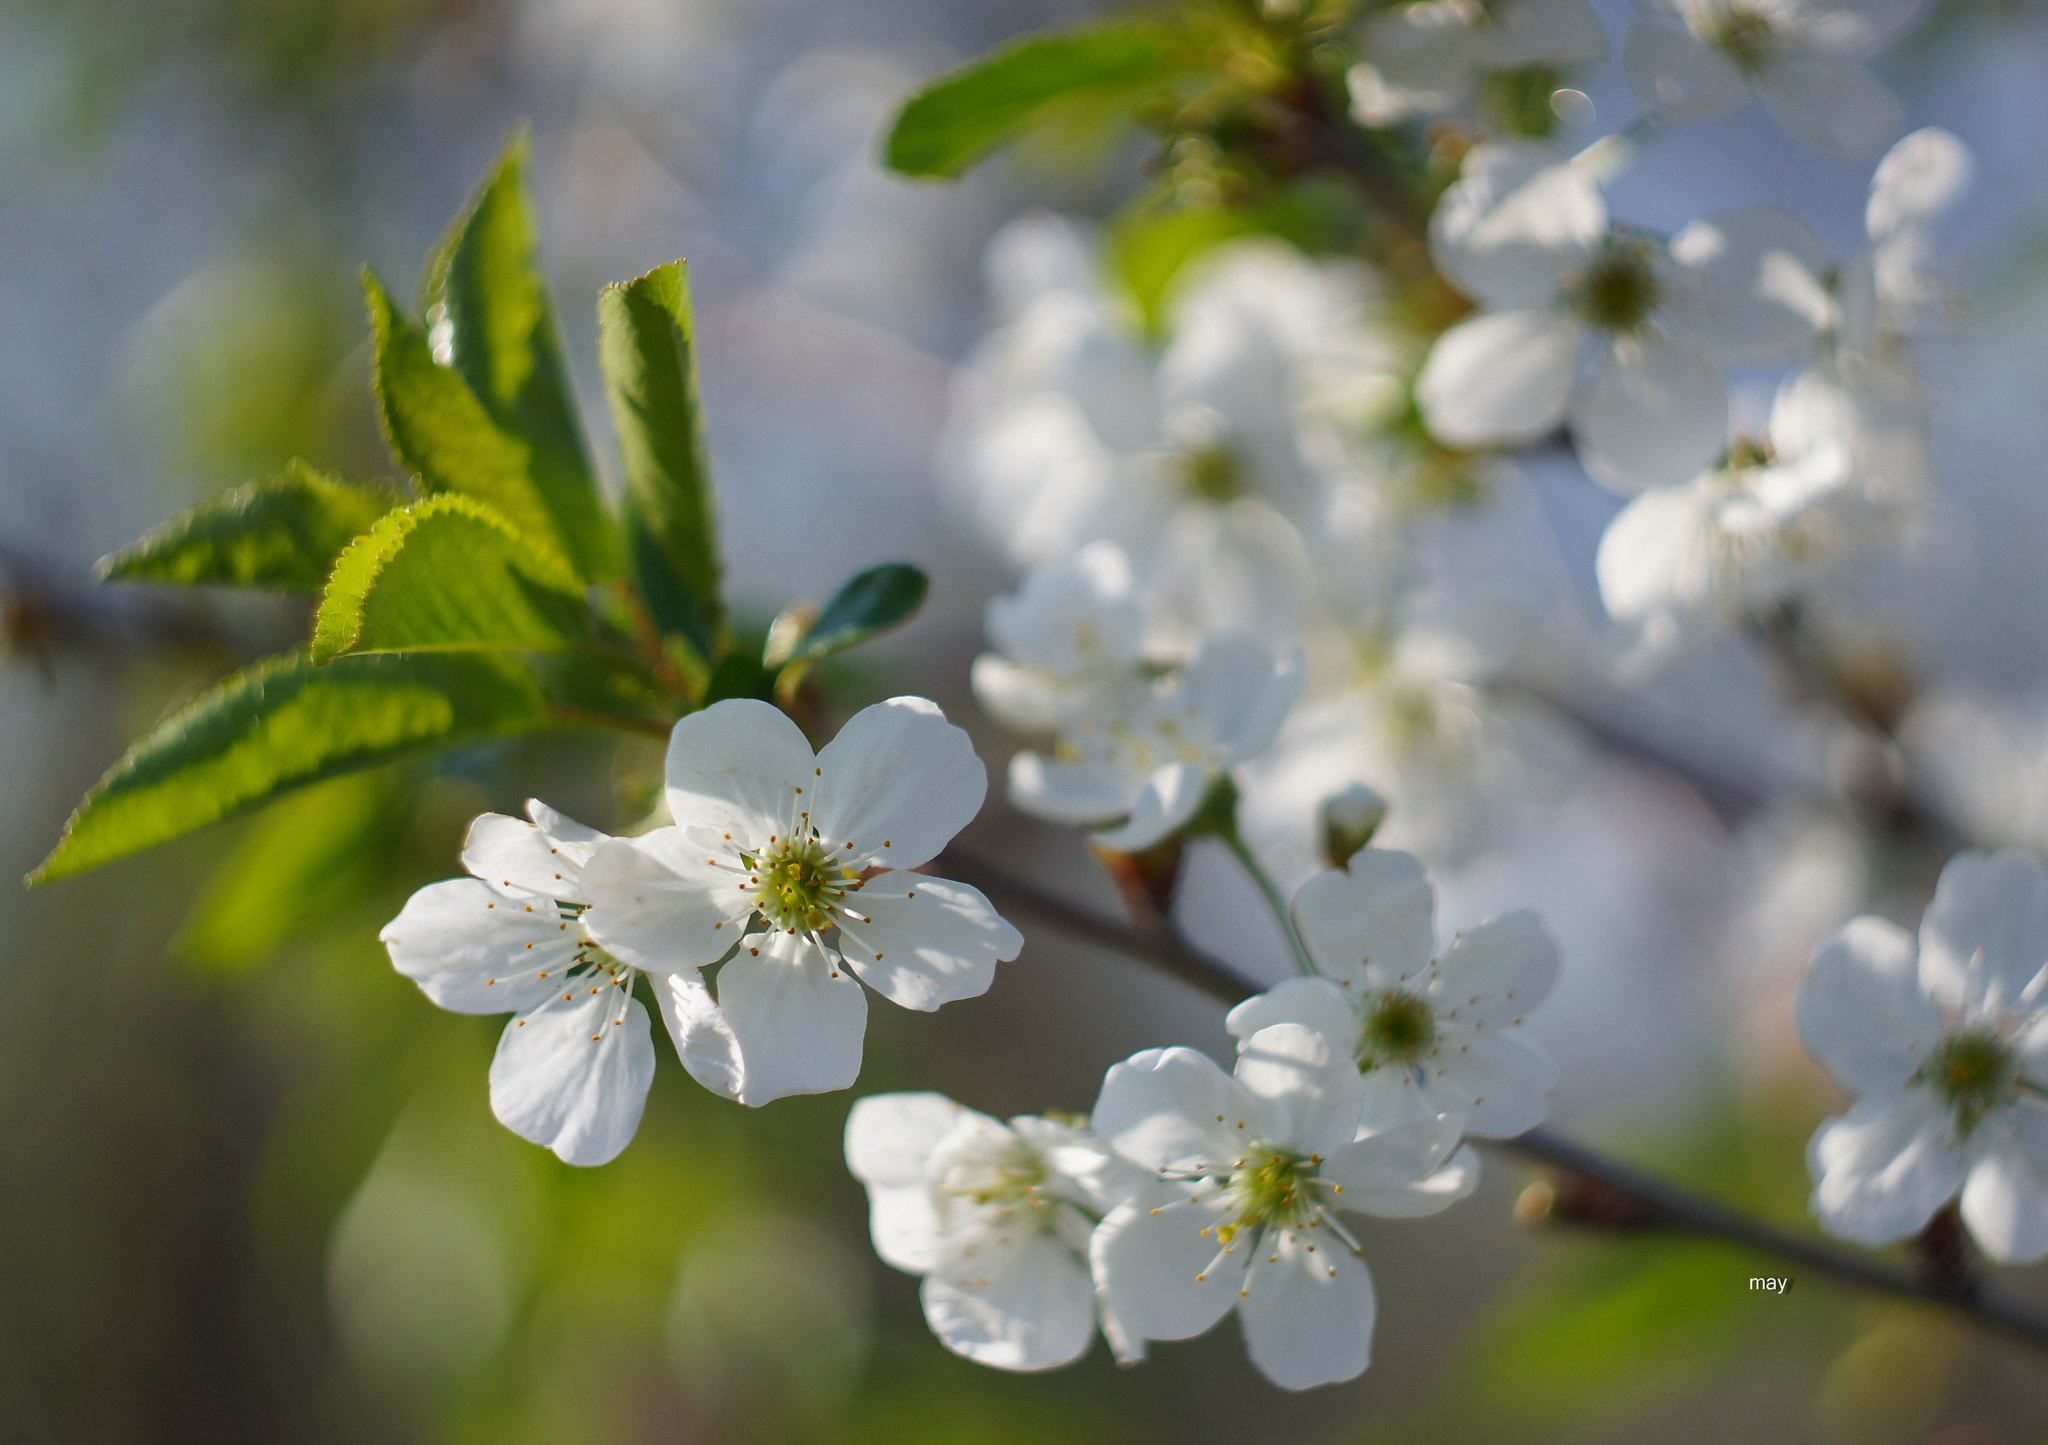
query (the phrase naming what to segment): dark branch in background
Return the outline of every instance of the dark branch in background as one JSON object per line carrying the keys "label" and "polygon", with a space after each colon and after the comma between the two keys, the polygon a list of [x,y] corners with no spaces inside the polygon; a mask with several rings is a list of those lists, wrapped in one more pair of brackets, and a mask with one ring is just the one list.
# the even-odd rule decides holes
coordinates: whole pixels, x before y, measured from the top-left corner
{"label": "dark branch in background", "polygon": [[[1539,1128],[1491,1147],[1549,1168],[1536,1207],[1517,1210],[1524,1219],[1575,1223],[1611,1229],[1684,1233],[1737,1245],[1864,1288],[1899,1297],[1943,1305],[2036,1345],[2048,1346],[2048,1310],[1982,1286],[1963,1263],[1960,1237],[1930,1237],[1920,1245],[1922,1268],[1912,1275],[1866,1255],[1761,1222],[1603,1155],[1554,1131]],[[1148,931],[1083,908],[979,858],[949,849],[932,864],[934,871],[980,889],[1007,915],[1033,920],[1080,941],[1111,949],[1230,1006],[1263,989],[1262,985],[1165,931]]]}
{"label": "dark branch in background", "polygon": [[32,658],[47,678],[53,676],[55,660],[61,653],[128,654],[166,649],[189,653],[239,656],[249,652],[248,639],[233,636],[199,606],[158,588],[99,588],[86,581],[87,567],[59,570],[30,549],[0,539],[0,646],[8,654]]}

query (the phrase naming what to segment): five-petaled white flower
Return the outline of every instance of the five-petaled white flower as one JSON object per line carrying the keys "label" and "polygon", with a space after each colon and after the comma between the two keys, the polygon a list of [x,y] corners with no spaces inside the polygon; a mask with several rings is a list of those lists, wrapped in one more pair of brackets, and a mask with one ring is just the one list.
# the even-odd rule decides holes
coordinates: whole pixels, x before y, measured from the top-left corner
{"label": "five-petaled white flower", "polygon": [[1416,401],[1433,434],[1453,446],[1532,442],[1568,419],[1581,461],[1598,481],[1626,490],[1682,481],[1713,461],[1725,443],[1727,391],[1716,357],[1758,362],[1794,352],[1828,320],[1828,300],[1818,278],[1825,250],[1809,228],[1787,212],[1763,206],[1727,212],[1693,223],[1667,244],[1612,223],[1590,170],[1530,141],[1490,141],[1474,147],[1431,218],[1430,246],[1440,271],[1488,308],[1454,325],[1435,341],[1416,383]]}
{"label": "five-petaled white flower", "polygon": [[[666,798],[674,824],[600,846],[583,871],[590,934],[612,956],[664,976],[661,1001],[687,1069],[706,1086],[752,1106],[786,1095],[844,1089],[859,1073],[868,1004],[857,978],[899,1005],[923,1011],[986,991],[996,963],[1016,957],[1023,939],[973,887],[911,871],[933,858],[982,805],[987,777],[969,739],[928,699],[901,697],[863,709],[816,755],[793,721],[766,702],[726,700],[678,722],[667,753]],[[721,964],[711,989],[698,971]]]}
{"label": "five-petaled white flower", "polygon": [[1509,1138],[1540,1124],[1558,1080],[1557,1066],[1517,1026],[1552,990],[1559,965],[1556,948],[1532,912],[1514,911],[1459,935],[1445,954],[1434,958],[1433,893],[1418,859],[1394,850],[1366,849],[1353,856],[1347,869],[1321,872],[1304,883],[1294,896],[1293,918],[1320,976],[1289,980],[1231,1010],[1227,1027],[1242,1039],[1285,1021],[1305,1025],[1327,1036],[1363,1075],[1363,1123],[1373,1130],[1440,1116],[1462,1117],[1466,1132],[1481,1138]]}
{"label": "five-petaled white flower", "polygon": [[[1090,1242],[1095,1278],[1114,1316],[1137,1337],[1170,1341],[1200,1335],[1236,1308],[1253,1363],[1274,1383],[1296,1390],[1352,1378],[1367,1368],[1376,1309],[1372,1283],[1358,1243],[1336,1212],[1418,1214],[1416,1186],[1444,1164],[1458,1142],[1458,1120],[1428,1120],[1359,1138],[1364,1082],[1349,1060],[1320,1033],[1283,1023],[1246,1039],[1233,1077],[1200,1053],[1181,1047],[1145,1051],[1108,1070],[1093,1117],[1094,1126],[1119,1152],[1153,1172],[1158,1182],[1110,1212]],[[1445,1191],[1434,1200],[1439,1209],[1459,1196]]]}
{"label": "five-petaled white flower", "polygon": [[1373,11],[1358,29],[1359,62],[1347,72],[1352,114],[1362,125],[1385,126],[1416,115],[1440,114],[1465,103],[1483,72],[1536,65],[1569,67],[1606,59],[1609,47],[1600,21],[1589,0],[1438,0],[1398,2]]}
{"label": "five-petaled white flower", "polygon": [[[849,1168],[868,1187],[873,1245],[885,1263],[923,1277],[920,1294],[928,1324],[943,1344],[967,1358],[998,1368],[1025,1371],[1063,1366],[1085,1354],[1094,1336],[1100,1307],[1088,1264],[1088,1239],[1102,1215],[1149,1183],[1149,1176],[1117,1155],[1085,1128],[1059,1120],[1025,1115],[1003,1123],[932,1092],[864,1097],[849,1112],[844,1143]],[[1123,1361],[1142,1357],[1143,1341],[1128,1338],[1108,1311],[1101,1310],[1102,1331]]]}
{"label": "five-petaled white flower", "polygon": [[606,837],[531,799],[526,807],[531,823],[496,814],[478,816],[469,831],[460,860],[473,877],[436,883],[418,890],[379,935],[396,967],[442,1008],[464,1013],[515,1013],[501,1037],[489,1074],[491,1105],[501,1123],[573,1164],[597,1166],[617,1156],[636,1131],[656,1063],[646,1011],[632,995],[636,970],[610,956],[590,939],[584,868]]}
{"label": "five-petaled white flower", "polygon": [[1110,826],[1094,838],[1107,848],[1135,852],[1159,842],[1189,822],[1218,778],[1270,746],[1302,686],[1302,657],[1294,650],[1276,662],[1261,645],[1236,635],[1211,637],[1182,669],[1155,679],[1135,673],[1123,687],[1095,696],[1092,708],[1061,731],[1053,758],[1027,751],[1013,757],[1008,776],[1010,798],[1022,810],[1053,821]]}
{"label": "five-petaled white flower", "polygon": [[1624,43],[1624,67],[1638,96],[1654,114],[1677,120],[1704,118],[1742,105],[1753,87],[1780,124],[1823,151],[1850,157],[1868,154],[1902,127],[1905,113],[1898,99],[1866,69],[1861,60],[1893,40],[1916,15],[1920,0],[1646,0]]}
{"label": "five-petaled white flower", "polygon": [[1795,1021],[1807,1049],[1856,1099],[1846,1112],[1823,1123],[1808,1146],[1815,1212],[1828,1231],[1859,1242],[1876,1245],[1915,1235],[1960,1190],[1962,1217],[1985,1252],[2003,1262],[2030,1262],[2048,1256],[2048,878],[2029,852],[1961,852],[1945,866],[1916,941],[1903,929],[1877,916],[1858,917],[1819,944],[1795,1000]]}
{"label": "five-petaled white flower", "polygon": [[1121,688],[1143,669],[1145,618],[1126,554],[1114,541],[1094,541],[1070,558],[1030,568],[1015,595],[992,598],[987,610],[986,632],[999,651],[980,655],[972,665],[971,680],[977,698],[990,713],[1009,726],[1024,730],[1057,728],[1083,712],[1095,696]]}

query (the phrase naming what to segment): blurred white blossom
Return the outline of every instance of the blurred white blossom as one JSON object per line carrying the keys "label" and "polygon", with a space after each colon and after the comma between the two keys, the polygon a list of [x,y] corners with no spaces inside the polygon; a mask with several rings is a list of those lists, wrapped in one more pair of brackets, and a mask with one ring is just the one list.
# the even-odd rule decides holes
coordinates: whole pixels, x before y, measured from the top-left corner
{"label": "blurred white blossom", "polygon": [[1352,114],[1362,125],[1385,126],[1413,116],[1442,114],[1464,104],[1485,71],[1536,66],[1572,67],[1604,60],[1608,53],[1607,37],[1589,0],[1501,0],[1487,5],[1474,0],[1402,0],[1372,11],[1357,28],[1355,49],[1361,58],[1347,72]]}

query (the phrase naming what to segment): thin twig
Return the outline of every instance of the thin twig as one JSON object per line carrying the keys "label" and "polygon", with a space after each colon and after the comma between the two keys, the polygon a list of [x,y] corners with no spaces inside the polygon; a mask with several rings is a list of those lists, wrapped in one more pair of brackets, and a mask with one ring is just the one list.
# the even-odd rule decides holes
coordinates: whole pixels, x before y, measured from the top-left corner
{"label": "thin twig", "polygon": [[[1973,1283],[1960,1289],[1940,1280],[1919,1279],[1869,1256],[1763,1223],[1600,1153],[1551,1130],[1539,1128],[1493,1147],[1594,1182],[1626,1202],[1631,1227],[1665,1229],[1719,1240],[1783,1259],[1806,1269],[1881,1293],[1942,1305],[2038,1345],[2048,1345],[2048,1310]],[[932,865],[937,872],[978,888],[1005,912],[1031,918],[1078,939],[1110,949],[1149,966],[1227,1005],[1264,990],[1262,985],[1168,933],[1149,933],[1079,906],[979,858],[949,849]]]}

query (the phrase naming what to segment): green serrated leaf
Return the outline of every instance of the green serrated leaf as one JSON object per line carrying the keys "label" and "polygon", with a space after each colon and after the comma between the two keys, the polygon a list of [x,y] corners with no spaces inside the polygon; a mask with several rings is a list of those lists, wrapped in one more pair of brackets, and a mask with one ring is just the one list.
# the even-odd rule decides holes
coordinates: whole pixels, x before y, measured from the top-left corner
{"label": "green serrated leaf", "polygon": [[307,784],[379,764],[419,748],[442,747],[538,729],[554,720],[531,676],[515,660],[489,653],[343,657],[322,665],[299,653],[272,658],[234,675],[161,721],[94,786],[68,822],[58,845],[28,880],[32,885],[77,873],[196,830]]}
{"label": "green serrated leaf", "polygon": [[253,481],[201,503],[166,521],[129,546],[101,560],[95,574],[102,580],[128,580],[187,585],[213,584],[317,592],[341,551],[402,498],[388,487],[348,483],[319,472],[300,461],[293,461],[281,475]]}
{"label": "green serrated leaf", "polygon": [[1016,141],[1052,103],[1084,93],[1128,92],[1133,101],[1168,84],[1186,68],[1186,60],[1162,33],[1145,27],[1116,25],[1084,30],[1027,36],[1001,47],[934,81],[904,104],[887,139],[884,158],[891,169],[910,176],[956,178],[993,150]]}
{"label": "green serrated leaf", "polygon": [[711,654],[724,619],[713,490],[702,432],[691,307],[684,261],[661,266],[634,281],[606,287],[599,297],[600,356],[625,475],[628,546],[635,575],[659,626],[685,635],[701,654]]}
{"label": "green serrated leaf", "polygon": [[803,638],[790,653],[791,663],[809,663],[862,643],[908,621],[922,606],[930,585],[924,572],[908,564],[888,563],[866,570],[850,580],[826,603]]}
{"label": "green serrated leaf", "polygon": [[487,503],[523,532],[544,540],[564,557],[573,557],[580,503],[563,501],[547,492],[545,472],[536,470],[533,443],[499,426],[457,369],[436,362],[425,331],[394,304],[383,284],[367,269],[362,273],[374,344],[375,390],[386,437],[395,455],[429,493],[456,493]]}
{"label": "green serrated leaf", "polygon": [[475,197],[437,249],[426,285],[425,312],[444,324],[448,363],[463,379],[500,430],[530,445],[529,473],[558,525],[565,553],[583,576],[599,579],[615,575],[618,566],[574,404],[574,395],[539,260],[538,231],[524,175],[529,143],[523,127],[513,135]]}
{"label": "green serrated leaf", "polygon": [[467,496],[442,495],[389,513],[341,554],[323,594],[311,639],[311,657],[321,662],[345,653],[402,652],[490,648],[555,651],[588,639],[588,615],[575,574],[547,545],[521,532],[495,510]]}

